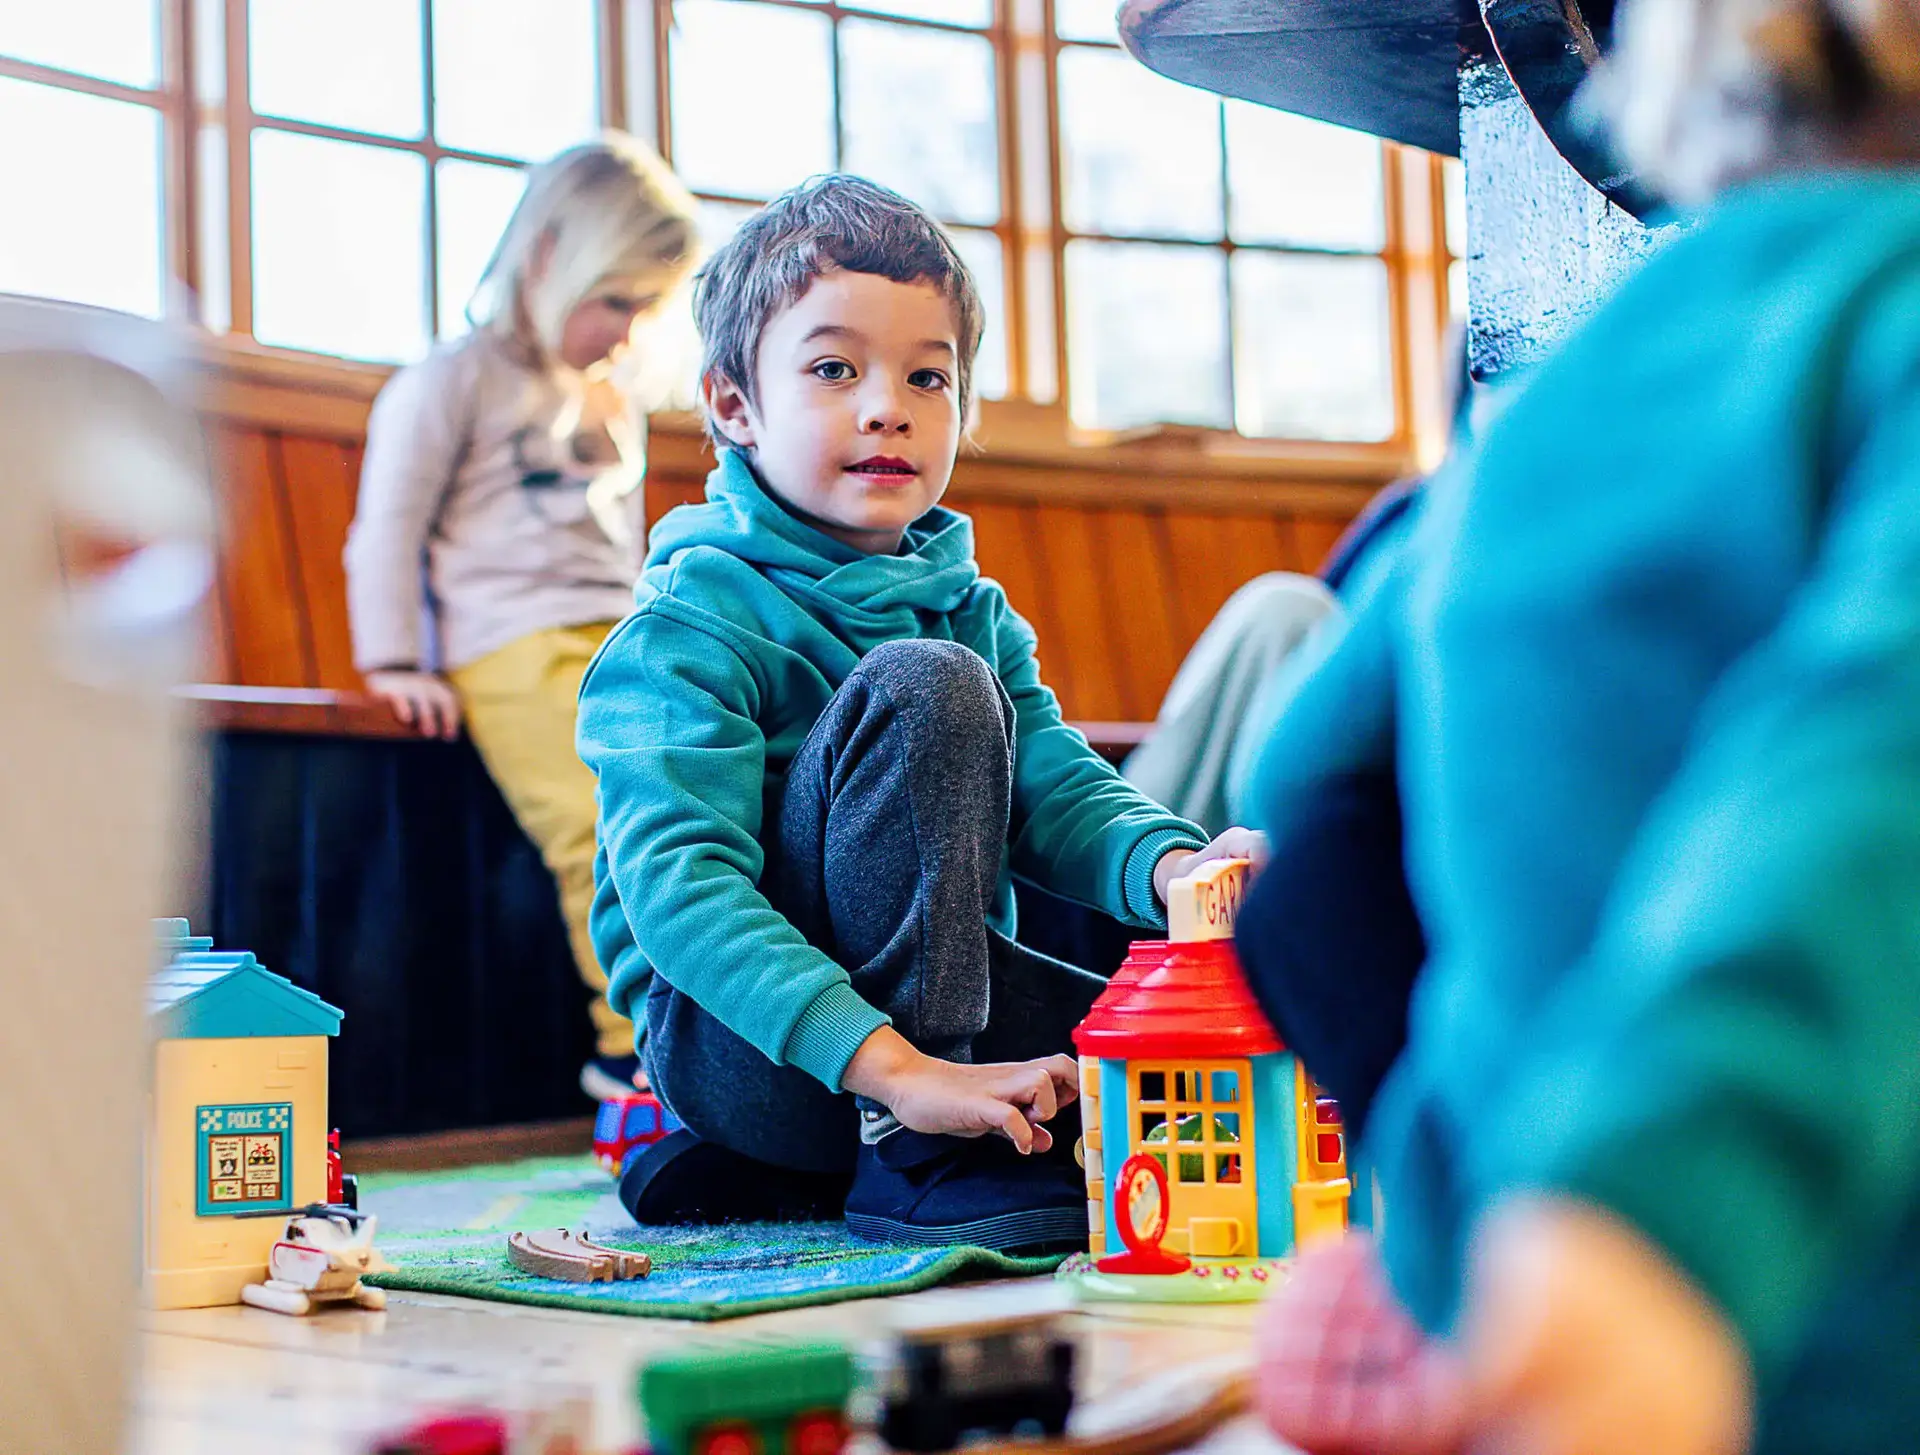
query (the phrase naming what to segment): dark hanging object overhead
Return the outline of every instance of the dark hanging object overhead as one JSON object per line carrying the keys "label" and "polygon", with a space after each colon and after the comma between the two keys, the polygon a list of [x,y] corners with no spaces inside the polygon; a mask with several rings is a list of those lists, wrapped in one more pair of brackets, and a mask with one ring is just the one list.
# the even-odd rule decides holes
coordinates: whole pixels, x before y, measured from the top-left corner
{"label": "dark hanging object overhead", "polygon": [[1462,24],[1477,25],[1473,0],[1127,0],[1120,13],[1120,34],[1129,51],[1151,69],[1176,81],[1450,155],[1460,153],[1456,80]]}
{"label": "dark hanging object overhead", "polygon": [[1620,207],[1643,219],[1659,200],[1612,160],[1605,141],[1580,119],[1573,97],[1609,42],[1615,0],[1126,0],[1118,16],[1123,43],[1147,67],[1178,82],[1452,155],[1460,154],[1458,72],[1467,47],[1484,54],[1483,26],[1516,89],[1556,148],[1583,177]]}
{"label": "dark hanging object overhead", "polygon": [[1660,205],[1659,199],[1616,162],[1602,133],[1575,105],[1575,95],[1609,43],[1614,0],[1479,0],[1483,21],[1504,69],[1540,126],[1566,161],[1608,199],[1642,221]]}

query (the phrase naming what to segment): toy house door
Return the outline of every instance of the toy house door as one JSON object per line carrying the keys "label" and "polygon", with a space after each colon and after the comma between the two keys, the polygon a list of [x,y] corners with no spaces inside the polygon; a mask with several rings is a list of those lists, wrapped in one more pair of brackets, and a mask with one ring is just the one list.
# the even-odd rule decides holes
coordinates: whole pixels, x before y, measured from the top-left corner
{"label": "toy house door", "polygon": [[1170,1201],[1167,1250],[1203,1257],[1252,1257],[1257,1239],[1256,1155],[1249,1061],[1242,1059],[1175,1063],[1141,1062],[1129,1066],[1130,1136],[1134,1150],[1155,1156],[1167,1169]]}

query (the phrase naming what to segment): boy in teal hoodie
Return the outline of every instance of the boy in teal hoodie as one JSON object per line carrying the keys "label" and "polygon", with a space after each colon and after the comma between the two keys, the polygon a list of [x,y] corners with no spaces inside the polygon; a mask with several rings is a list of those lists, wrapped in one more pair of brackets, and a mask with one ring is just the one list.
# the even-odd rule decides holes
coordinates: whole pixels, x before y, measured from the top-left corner
{"label": "boy in teal hoodie", "polygon": [[1071,1155],[1076,1118],[1054,1120],[1077,1092],[1068,1036],[1103,983],[1013,941],[1012,873],[1147,929],[1163,926],[1166,883],[1204,855],[1240,852],[1250,835],[1206,836],[1134,791],[1066,724],[1036,668],[1034,633],[975,564],[970,522],[938,505],[956,457],[982,319],[972,282],[945,235],[918,207],[867,181],[833,175],[777,198],[708,263],[697,288],[707,414],[721,454],[703,506],[675,510],[655,527],[635,612],[609,637],[583,682],[577,741],[599,783],[600,837],[594,929],[613,1004],[636,1020],[652,1085],[688,1127],[681,1143],[641,1159],[623,1192],[642,1220],[668,1215],[661,1170],[700,1146],[730,1162],[735,1185],[777,1186],[783,1171],[854,1174],[845,1214],[853,1231],[882,1238],[1028,1248],[1085,1246],[1084,1189]]}

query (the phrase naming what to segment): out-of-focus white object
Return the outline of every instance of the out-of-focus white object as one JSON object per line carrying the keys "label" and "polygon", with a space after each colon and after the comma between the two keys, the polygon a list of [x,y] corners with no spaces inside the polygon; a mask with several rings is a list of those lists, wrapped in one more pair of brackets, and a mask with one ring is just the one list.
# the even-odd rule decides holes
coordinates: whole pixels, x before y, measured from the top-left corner
{"label": "out-of-focus white object", "polygon": [[184,749],[165,688],[189,675],[198,649],[199,608],[212,576],[213,510],[197,423],[171,380],[172,337],[161,325],[92,310],[0,296],[0,946],[0,1118],[6,1154],[0,1175],[0,1305],[8,1356],[0,1362],[0,1449],[105,1454],[121,1447],[138,1286],[141,1114],[148,1067],[144,997],[154,955],[151,925],[199,859],[179,811]]}

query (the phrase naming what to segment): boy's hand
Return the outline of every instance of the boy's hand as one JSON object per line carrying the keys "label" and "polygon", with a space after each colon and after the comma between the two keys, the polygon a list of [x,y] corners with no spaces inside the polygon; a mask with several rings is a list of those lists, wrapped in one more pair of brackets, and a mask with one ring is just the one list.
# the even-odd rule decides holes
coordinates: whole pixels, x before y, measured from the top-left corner
{"label": "boy's hand", "polygon": [[365,674],[364,680],[370,692],[387,704],[403,724],[416,727],[423,736],[452,740],[457,734],[460,716],[459,701],[451,686],[437,674],[412,670],[377,670]]}
{"label": "boy's hand", "polygon": [[1243,827],[1233,827],[1225,830],[1199,851],[1173,850],[1161,857],[1154,869],[1153,886],[1156,896],[1164,906],[1168,888],[1173,881],[1211,862],[1237,858],[1250,859],[1256,872],[1266,861],[1269,847],[1266,835]]}
{"label": "boy's hand", "polygon": [[841,1077],[844,1088],[886,1104],[903,1125],[920,1132],[972,1136],[1002,1134],[1023,1153],[1048,1151],[1054,1139],[1043,1124],[1078,1096],[1078,1072],[1074,1059],[1061,1054],[1025,1062],[976,1065],[951,1063],[921,1053],[890,1027],[881,1027],[863,1043]]}
{"label": "boy's hand", "polygon": [[1493,1213],[1477,1233],[1464,1333],[1474,1449],[1497,1449],[1504,1455],[1737,1455],[1750,1447],[1754,1394],[1751,1370],[1742,1344],[1715,1307],[1640,1233],[1610,1213],[1570,1200],[1519,1201]]}

